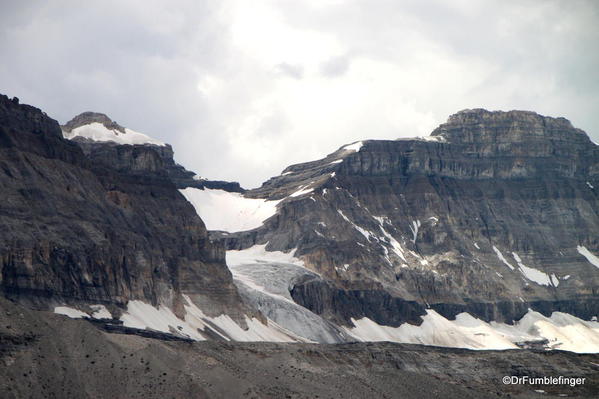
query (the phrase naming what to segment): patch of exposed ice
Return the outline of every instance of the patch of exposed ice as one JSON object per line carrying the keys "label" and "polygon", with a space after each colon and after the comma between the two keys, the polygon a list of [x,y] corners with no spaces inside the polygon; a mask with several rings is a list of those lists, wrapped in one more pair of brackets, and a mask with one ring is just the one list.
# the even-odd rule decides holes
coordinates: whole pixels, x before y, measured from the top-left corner
{"label": "patch of exposed ice", "polygon": [[[305,342],[306,340],[294,334],[271,320],[264,324],[256,318],[250,318],[245,315],[245,321],[247,325],[247,330],[238,325],[232,318],[225,314],[215,317],[208,317],[192,302],[188,296],[183,295],[187,303],[184,307],[186,312],[185,318],[185,322],[194,328],[204,330],[209,327],[209,323],[213,324],[221,330],[225,332],[229,340],[247,342],[259,342],[263,341],[270,342]],[[217,331],[215,328],[210,330]]]}
{"label": "patch of exposed ice", "polygon": [[[273,320],[279,325],[299,336],[311,341],[331,343],[346,341],[343,337],[345,333],[338,327],[294,302],[291,296],[290,291],[296,281],[306,278],[321,278],[318,274],[303,267],[303,263],[298,259],[279,251],[266,252],[263,245],[258,248],[254,248],[242,255],[239,251],[227,251],[227,260],[236,285],[240,293],[246,302],[259,309],[269,320]],[[348,265],[343,266],[346,270]]]}
{"label": "patch of exposed ice", "polygon": [[294,257],[295,250],[286,253],[281,251],[266,251],[266,244],[261,245],[255,245],[249,248],[242,250],[232,250],[226,251],[226,262],[229,267],[232,267],[240,265],[256,263],[286,263],[304,267],[304,263],[301,259]]}
{"label": "patch of exposed ice", "polygon": [[184,197],[193,205],[197,213],[204,222],[209,230],[222,230],[230,232],[244,231],[253,229],[262,225],[264,221],[275,214],[277,206],[280,201],[269,201],[264,199],[246,198],[242,194],[238,193],[229,192],[217,189],[199,189],[191,187],[179,190]]}

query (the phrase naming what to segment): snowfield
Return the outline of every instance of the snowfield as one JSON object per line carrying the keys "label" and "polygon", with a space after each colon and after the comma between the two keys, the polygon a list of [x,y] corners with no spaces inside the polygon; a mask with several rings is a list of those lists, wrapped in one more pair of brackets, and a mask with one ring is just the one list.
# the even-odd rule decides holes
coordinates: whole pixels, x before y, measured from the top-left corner
{"label": "snowfield", "polygon": [[261,226],[264,221],[275,214],[277,206],[280,201],[269,201],[262,199],[245,198],[242,194],[229,192],[217,189],[198,189],[192,187],[179,190],[184,197],[193,205],[197,213],[206,225],[207,229],[234,232],[250,230]]}
{"label": "snowfield", "polygon": [[355,327],[345,329],[360,341],[386,341],[474,349],[518,349],[517,342],[548,340],[548,348],[557,349],[581,353],[599,353],[599,323],[595,321],[585,321],[565,313],[555,312],[550,317],[546,317],[539,313],[531,310],[520,320],[513,325],[493,322],[488,323],[474,317],[467,313],[458,314],[455,320],[448,320],[433,310],[429,309],[420,326],[416,326],[406,323],[398,327],[382,326],[367,318],[352,321]]}
{"label": "snowfield", "polygon": [[144,134],[125,128],[125,133],[115,129],[109,129],[101,123],[95,122],[78,127],[69,132],[63,131],[63,136],[68,139],[72,139],[76,137],[81,137],[102,142],[114,142],[118,144],[131,145],[150,144],[160,146],[165,146],[165,143],[154,139]]}
{"label": "snowfield", "polygon": [[168,307],[162,306],[156,308],[149,304],[139,301],[129,301],[126,312],[121,317],[124,326],[141,329],[148,329],[170,333],[175,333],[199,341],[206,339],[198,330],[204,332],[208,330],[213,334],[217,334],[223,339],[229,341],[257,341],[280,342],[298,342],[305,341],[282,328],[272,321],[268,321],[267,325],[263,324],[257,319],[245,316],[245,321],[249,329],[245,330],[227,315],[220,315],[216,317],[209,317],[200,309],[196,306],[188,296],[184,295],[186,302],[184,306],[186,312],[184,320],[179,319]]}

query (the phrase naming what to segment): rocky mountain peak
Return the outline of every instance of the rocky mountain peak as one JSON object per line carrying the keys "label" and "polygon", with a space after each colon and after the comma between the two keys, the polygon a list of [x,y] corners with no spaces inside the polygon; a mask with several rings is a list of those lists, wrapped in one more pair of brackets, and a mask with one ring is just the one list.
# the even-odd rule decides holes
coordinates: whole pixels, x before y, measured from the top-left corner
{"label": "rocky mountain peak", "polygon": [[125,133],[125,128],[116,122],[109,118],[106,114],[88,111],[86,111],[76,116],[68,122],[62,127],[64,131],[69,132],[76,128],[93,123],[100,123],[108,129],[112,130],[116,130],[122,133]]}
{"label": "rocky mountain peak", "polygon": [[534,112],[518,110],[504,111],[492,111],[479,108],[475,109],[465,109],[450,116],[447,121],[432,132],[430,136],[443,136],[448,140],[455,143],[528,143],[551,140],[576,144],[590,144],[590,140],[584,131],[574,127],[568,119],[561,117],[552,117],[540,115]]}

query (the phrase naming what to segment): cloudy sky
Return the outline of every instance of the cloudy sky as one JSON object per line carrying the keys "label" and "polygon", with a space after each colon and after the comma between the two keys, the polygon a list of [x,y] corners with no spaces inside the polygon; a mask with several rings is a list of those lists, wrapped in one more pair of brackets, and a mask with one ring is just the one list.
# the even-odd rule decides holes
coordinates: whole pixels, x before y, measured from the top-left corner
{"label": "cloudy sky", "polygon": [[240,181],[244,187],[255,187],[290,164],[316,159],[349,142],[367,138],[392,138],[425,135],[459,109],[480,107],[495,110],[523,109],[567,118],[599,142],[599,2],[591,0],[484,1],[362,0],[241,0],[197,1],[187,0],[20,1],[0,0],[0,92],[40,107],[62,124],[84,110],[104,112],[121,124],[172,144],[178,162],[208,178]]}

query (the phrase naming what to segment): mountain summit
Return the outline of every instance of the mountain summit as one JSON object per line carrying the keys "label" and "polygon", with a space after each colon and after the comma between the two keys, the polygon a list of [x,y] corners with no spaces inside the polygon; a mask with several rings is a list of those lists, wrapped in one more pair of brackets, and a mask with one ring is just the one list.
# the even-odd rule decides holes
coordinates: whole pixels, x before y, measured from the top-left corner
{"label": "mountain summit", "polygon": [[112,142],[120,144],[148,144],[160,146],[165,146],[163,142],[151,138],[146,135],[124,127],[113,121],[105,114],[93,112],[83,112],[66,123],[62,128],[64,137],[69,139],[86,140],[105,142]]}

